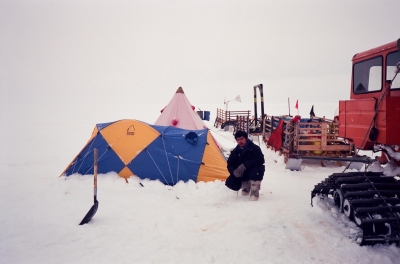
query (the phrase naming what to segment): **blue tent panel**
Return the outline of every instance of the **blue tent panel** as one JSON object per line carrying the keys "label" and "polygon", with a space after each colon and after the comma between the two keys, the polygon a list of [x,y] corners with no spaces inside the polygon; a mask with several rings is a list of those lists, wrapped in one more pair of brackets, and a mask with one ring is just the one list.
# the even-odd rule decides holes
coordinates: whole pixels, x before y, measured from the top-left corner
{"label": "blue tent panel", "polygon": [[119,121],[114,121],[112,122],[102,123],[96,124],[96,126],[99,131],[109,126],[110,125],[111,125]]}
{"label": "blue tent panel", "polygon": [[99,133],[85,146],[85,147],[76,158],[72,163],[70,167],[66,170],[65,175],[68,176],[72,174],[77,173],[84,175],[89,174],[94,174],[94,170],[93,166],[94,162],[94,158],[93,149],[96,148],[98,149],[98,173],[106,173],[112,171],[118,172],[123,169],[125,165],[108,144]]}
{"label": "blue tent panel", "polygon": [[[162,134],[126,166],[138,177],[154,180],[158,179],[164,183],[172,185],[177,183],[180,180],[186,181],[191,180],[196,181],[204,151],[205,146],[207,142],[207,129],[203,130],[190,131],[172,127],[159,127],[163,130],[155,128]],[[197,134],[198,138],[195,144],[186,140],[185,135],[193,132]]]}

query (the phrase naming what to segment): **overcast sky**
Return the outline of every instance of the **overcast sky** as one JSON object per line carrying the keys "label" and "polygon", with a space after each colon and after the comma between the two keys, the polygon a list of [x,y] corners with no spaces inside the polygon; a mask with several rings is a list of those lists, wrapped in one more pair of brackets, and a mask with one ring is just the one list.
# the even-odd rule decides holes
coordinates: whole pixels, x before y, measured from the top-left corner
{"label": "overcast sky", "polygon": [[398,39],[400,35],[399,22],[400,0],[316,0],[196,1],[171,0],[157,1],[148,0],[78,1],[0,0],[0,104],[5,105],[112,105],[124,105],[153,102],[162,105],[166,105],[178,87],[182,86],[190,101],[195,104],[220,103],[222,108],[224,97],[231,100],[239,93],[244,101],[252,103],[254,85],[261,83],[265,86],[266,102],[286,102],[288,97],[301,101],[337,102],[337,98],[346,99],[349,94],[351,59],[354,54]]}

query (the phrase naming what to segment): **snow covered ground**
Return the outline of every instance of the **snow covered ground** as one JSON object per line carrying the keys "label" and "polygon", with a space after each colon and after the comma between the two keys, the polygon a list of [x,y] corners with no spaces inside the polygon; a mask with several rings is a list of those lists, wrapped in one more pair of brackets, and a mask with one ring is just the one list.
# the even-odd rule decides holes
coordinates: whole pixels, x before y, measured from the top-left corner
{"label": "snow covered ground", "polygon": [[[254,109],[253,85],[264,84],[265,112],[270,115],[288,114],[298,99],[300,115],[307,115],[313,105],[316,115],[331,118],[338,112],[338,101],[348,99],[351,76],[351,59],[354,54],[398,39],[399,0],[375,1],[304,1],[240,1],[236,0],[202,1],[169,0],[165,1],[73,1],[13,0],[0,3],[0,264],[109,263],[233,263],[400,263],[400,249],[392,245],[358,246],[353,239],[357,229],[326,201],[314,200],[314,208],[310,205],[311,191],[316,184],[334,172],[340,172],[345,168],[330,164],[323,168],[317,164],[303,167],[301,171],[287,171],[281,156],[264,148],[266,171],[259,202],[252,202],[225,187],[223,182],[178,183],[175,187],[167,187],[159,183],[131,178],[128,183],[114,174],[99,175],[98,186],[99,209],[90,223],[82,226],[78,225],[93,204],[93,176],[58,177],[85,144],[96,124],[124,119],[136,119],[152,124],[180,85],[196,109],[209,110],[213,116],[217,107],[225,109],[229,105],[229,111]],[[213,131],[214,136],[227,150],[235,146],[231,132]],[[232,101],[237,95],[241,95],[241,102]]]}
{"label": "snow covered ground", "polygon": [[[259,201],[254,202],[226,188],[223,182],[179,182],[175,187],[165,186],[158,182],[131,178],[128,183],[114,173],[99,175],[98,184],[99,209],[90,223],[82,226],[78,225],[93,204],[93,176],[73,176],[66,178],[58,176],[68,164],[53,160],[73,159],[57,152],[52,140],[56,136],[58,144],[76,144],[77,138],[65,136],[75,127],[70,124],[54,123],[35,125],[7,122],[6,129],[14,131],[7,140],[14,140],[16,149],[27,149],[16,155],[4,155],[0,168],[0,257],[2,263],[248,263],[400,263],[400,249],[393,245],[358,246],[353,238],[358,229],[326,201],[314,200],[314,208],[310,205],[311,191],[316,184],[334,172],[340,172],[345,168],[330,164],[325,168],[313,163],[302,167],[301,171],[284,170],[283,157],[261,145],[265,156],[266,174],[263,182]],[[231,133],[215,129],[208,123],[215,137],[225,149],[233,148],[235,144]],[[51,154],[55,156],[46,162],[41,158]],[[24,128],[29,130],[31,136],[26,140]],[[84,133],[88,139],[91,130]]]}

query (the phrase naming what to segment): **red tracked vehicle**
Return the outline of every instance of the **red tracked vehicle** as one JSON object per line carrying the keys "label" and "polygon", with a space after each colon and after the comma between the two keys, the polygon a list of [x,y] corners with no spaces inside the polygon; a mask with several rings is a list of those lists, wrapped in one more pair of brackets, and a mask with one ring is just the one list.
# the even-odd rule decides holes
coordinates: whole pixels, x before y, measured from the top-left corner
{"label": "red tracked vehicle", "polygon": [[347,217],[358,225],[362,231],[355,240],[361,245],[381,243],[395,243],[400,244],[400,184],[398,168],[400,164],[400,47],[400,38],[399,40],[354,55],[352,61],[353,65],[350,100],[339,101],[338,136],[350,142],[359,150],[365,150],[382,151],[382,156],[377,160],[381,163],[389,163],[392,169],[384,173],[369,171],[334,173],[323,181],[315,186],[311,193],[311,199],[316,196],[327,199],[332,199],[334,203]]}

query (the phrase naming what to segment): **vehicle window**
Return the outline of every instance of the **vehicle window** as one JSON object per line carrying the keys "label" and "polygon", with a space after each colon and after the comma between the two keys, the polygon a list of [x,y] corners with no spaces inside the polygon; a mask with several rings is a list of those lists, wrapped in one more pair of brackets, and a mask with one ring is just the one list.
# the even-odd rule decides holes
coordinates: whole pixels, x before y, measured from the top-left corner
{"label": "vehicle window", "polygon": [[[395,75],[396,66],[400,61],[400,54],[399,52],[395,52],[387,55],[386,64],[386,80],[392,80]],[[399,89],[400,87],[400,74],[398,74],[392,83],[391,89]]]}
{"label": "vehicle window", "polygon": [[375,91],[380,90],[382,77],[382,67],[380,66],[374,66],[370,68],[369,78],[368,85],[368,91]]}
{"label": "vehicle window", "polygon": [[378,91],[382,89],[382,66],[383,62],[382,57],[378,57],[361,62],[354,64],[353,69],[353,90],[355,94],[359,94],[364,93]]}

